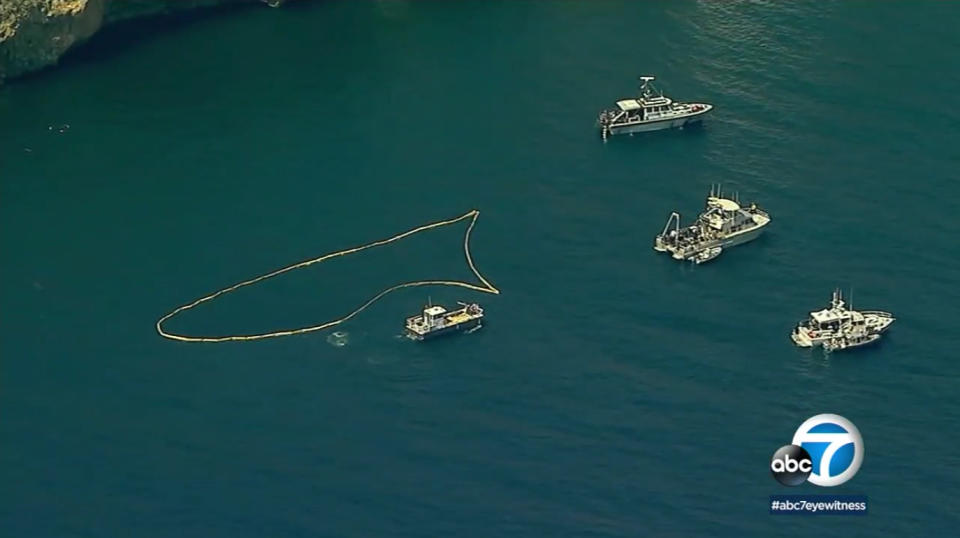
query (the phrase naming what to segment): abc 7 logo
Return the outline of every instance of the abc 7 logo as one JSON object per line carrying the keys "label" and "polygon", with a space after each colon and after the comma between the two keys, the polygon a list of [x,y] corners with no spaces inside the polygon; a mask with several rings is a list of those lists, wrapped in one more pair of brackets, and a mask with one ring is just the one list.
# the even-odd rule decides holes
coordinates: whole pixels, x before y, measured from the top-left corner
{"label": "abc 7 logo", "polygon": [[844,417],[833,414],[820,414],[808,419],[796,430],[791,445],[784,446],[776,451],[771,462],[771,471],[775,479],[783,485],[796,486],[808,481],[816,486],[827,487],[838,486],[850,480],[858,471],[863,460],[863,439],[855,425]]}
{"label": "abc 7 logo", "polygon": [[771,471],[775,479],[782,484],[788,486],[797,486],[805,482],[811,473],[813,468],[813,462],[808,452],[800,446],[794,445],[785,445],[776,451],[771,461]]}

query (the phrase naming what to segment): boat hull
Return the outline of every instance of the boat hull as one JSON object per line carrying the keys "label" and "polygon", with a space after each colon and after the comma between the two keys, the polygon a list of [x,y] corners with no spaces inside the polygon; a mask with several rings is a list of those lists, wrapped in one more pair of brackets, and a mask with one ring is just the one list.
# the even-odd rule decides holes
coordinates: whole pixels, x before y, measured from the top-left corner
{"label": "boat hull", "polygon": [[724,249],[752,241],[758,238],[765,231],[766,223],[758,226],[757,227],[743,232],[721,241],[719,241],[717,245],[710,245],[713,246],[719,246]]}
{"label": "boat hull", "polygon": [[830,353],[845,351],[849,351],[868,346],[874,345],[879,342],[881,338],[881,334],[873,334],[862,340],[840,346],[835,346],[825,343],[823,347],[825,352]]}
{"label": "boat hull", "polygon": [[639,122],[616,125],[608,125],[606,128],[609,135],[631,134],[677,128],[682,128],[686,126],[701,122],[704,118],[711,110],[713,106],[703,105],[704,109],[700,111],[663,119],[647,120]]}

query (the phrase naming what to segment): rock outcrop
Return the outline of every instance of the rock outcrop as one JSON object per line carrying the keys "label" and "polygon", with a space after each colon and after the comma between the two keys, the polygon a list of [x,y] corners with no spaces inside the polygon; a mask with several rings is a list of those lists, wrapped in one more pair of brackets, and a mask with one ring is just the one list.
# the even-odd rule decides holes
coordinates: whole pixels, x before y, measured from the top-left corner
{"label": "rock outcrop", "polygon": [[280,5],[285,0],[0,0],[0,82],[55,64],[66,51],[87,39],[105,25],[126,19],[231,3],[263,2],[274,7]]}

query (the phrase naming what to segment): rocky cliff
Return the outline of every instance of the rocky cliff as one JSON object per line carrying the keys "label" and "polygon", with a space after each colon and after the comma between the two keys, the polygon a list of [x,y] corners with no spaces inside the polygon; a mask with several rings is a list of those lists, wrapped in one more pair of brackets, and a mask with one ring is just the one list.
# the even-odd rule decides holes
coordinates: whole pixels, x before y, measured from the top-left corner
{"label": "rocky cliff", "polygon": [[11,78],[55,64],[66,51],[87,39],[105,25],[126,19],[223,4],[261,2],[277,7],[285,0],[0,0],[0,84],[6,79]]}

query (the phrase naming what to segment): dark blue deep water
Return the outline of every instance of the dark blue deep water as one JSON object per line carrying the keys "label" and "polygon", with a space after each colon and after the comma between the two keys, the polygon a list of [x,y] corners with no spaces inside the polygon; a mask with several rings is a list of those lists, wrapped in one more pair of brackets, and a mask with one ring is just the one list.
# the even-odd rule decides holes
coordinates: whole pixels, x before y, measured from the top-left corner
{"label": "dark blue deep water", "polygon": [[[169,21],[136,22],[104,32],[52,71],[0,88],[0,532],[8,537],[310,537],[947,536],[957,529],[960,313],[960,211],[959,6],[948,2],[383,2],[299,2],[278,10],[253,7]],[[503,294],[495,296],[448,288],[404,289],[346,323],[347,346],[332,346],[326,333],[246,343],[188,344],[160,338],[153,323],[168,310],[221,287],[299,260],[378,239],[475,208],[482,210],[471,244],[477,265]],[[307,326],[343,315],[384,287],[412,279],[470,279],[460,245],[463,225],[300,271],[223,298],[170,321],[171,329],[198,335]],[[712,182],[768,208],[774,220],[766,236],[699,268],[681,266],[649,248],[671,210],[695,214]],[[769,476],[769,458],[808,416],[829,412],[847,416],[863,433],[867,455],[856,478],[832,490],[782,487]],[[869,351],[825,358],[793,347],[787,336],[796,320],[825,304],[834,285],[853,289],[855,306],[893,311],[899,320],[885,341]],[[654,73],[668,95],[717,105],[704,129],[600,141],[592,125],[598,109],[634,92],[636,75]],[[436,301],[479,300],[488,310],[489,324],[477,333],[424,345],[398,338],[403,319],[429,297]],[[796,492],[868,495],[869,516],[804,518],[768,515],[769,495]]]}

